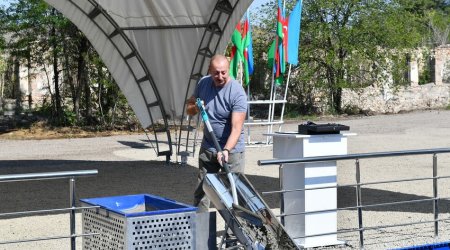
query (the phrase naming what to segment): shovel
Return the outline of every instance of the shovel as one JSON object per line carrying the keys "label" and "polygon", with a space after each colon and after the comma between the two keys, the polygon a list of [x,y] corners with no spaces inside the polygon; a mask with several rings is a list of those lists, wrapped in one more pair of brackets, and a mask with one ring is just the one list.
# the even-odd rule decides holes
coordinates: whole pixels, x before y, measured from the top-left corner
{"label": "shovel", "polygon": [[211,126],[208,115],[206,112],[203,101],[199,98],[196,99],[196,104],[200,111],[200,114],[205,125],[206,125],[208,132],[212,139],[217,152],[218,152],[222,153],[222,158],[221,160],[223,169],[224,169],[230,183],[231,193],[232,191],[233,203],[237,205],[238,205],[238,199],[236,189],[235,181],[231,172],[229,164],[225,161],[223,154],[223,150],[219,144],[217,139]]}
{"label": "shovel", "polygon": [[[245,176],[240,173],[232,173],[227,162],[222,158],[222,165],[226,174],[226,178],[223,173],[211,174],[206,174],[203,189],[223,218],[226,224],[233,232],[245,250],[288,250],[299,249],[294,240],[290,237],[263,200],[256,191]],[[214,143],[217,152],[223,152],[212,129],[202,100],[197,98],[196,103],[200,111],[201,116]],[[238,205],[238,194],[242,204]]]}

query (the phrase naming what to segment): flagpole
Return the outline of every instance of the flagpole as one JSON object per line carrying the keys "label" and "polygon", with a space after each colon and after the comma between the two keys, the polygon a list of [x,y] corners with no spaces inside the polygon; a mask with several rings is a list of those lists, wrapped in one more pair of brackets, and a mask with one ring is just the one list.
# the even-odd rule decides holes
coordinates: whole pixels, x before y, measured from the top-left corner
{"label": "flagpole", "polygon": [[[289,67],[288,76],[285,88],[284,100],[281,112],[281,120],[283,120],[284,114],[285,109],[287,104],[287,94],[289,86],[291,73],[292,65],[298,65],[298,55],[300,39],[300,29],[302,6],[302,0],[298,0],[289,16],[288,27],[288,47],[287,51]],[[280,124],[279,131],[282,129]]]}
{"label": "flagpole", "polygon": [[[268,121],[270,125],[270,120],[271,116],[273,103],[272,101],[272,97],[274,85],[274,79],[275,81],[274,75],[275,71],[274,70],[274,65],[272,66],[271,88],[270,97],[269,101],[270,101],[269,109],[268,120]],[[268,126],[267,131],[267,132],[269,135],[272,131],[270,126]],[[266,145],[269,144],[269,136],[267,136],[266,139]],[[275,60],[274,59],[273,64],[274,64],[275,64]]]}
{"label": "flagpole", "polygon": [[277,88],[276,84],[274,85],[273,86],[273,97],[271,97],[272,105],[273,105],[270,121],[271,122],[270,127],[270,133],[274,132],[273,131],[273,126],[272,122],[274,121],[274,117],[275,109],[276,103],[275,105]]}
{"label": "flagpole", "polygon": [[[277,59],[277,54],[276,52],[278,49],[279,44],[276,41],[273,64],[272,69],[272,74],[271,89],[269,101],[270,103],[269,107],[268,122],[268,134],[271,134],[273,130],[272,122],[274,110],[275,110],[274,97],[276,92],[275,79],[274,74],[276,73],[277,69],[275,69],[275,67]],[[269,144],[269,137],[267,137],[266,140],[266,144]],[[278,2],[278,8],[280,7],[279,3],[281,2]],[[281,67],[278,64],[277,67]],[[275,38],[278,39],[278,37]]]}
{"label": "flagpole", "polygon": [[[285,90],[284,97],[283,101],[285,101],[282,106],[281,114],[280,118],[282,122],[283,120],[284,112],[285,108],[287,95],[288,87],[290,79],[291,69],[292,64],[289,64],[288,76],[287,78]],[[282,124],[281,123],[278,130],[280,133],[282,125]]]}
{"label": "flagpole", "polygon": [[[274,86],[273,84],[273,90],[274,88],[273,94],[273,98],[271,97],[272,104],[273,106],[270,121],[271,122],[270,127],[270,133],[274,132],[273,131],[273,125],[275,109],[276,103],[275,105],[276,97],[276,90],[277,86],[276,85]],[[285,0],[283,0],[283,14],[285,10]],[[287,51],[282,51],[284,52],[281,56],[281,57],[285,57],[284,53],[287,53]],[[282,63],[282,60],[280,60],[280,63]],[[282,46],[284,46],[283,44]]]}
{"label": "flagpole", "polygon": [[[280,116],[280,121],[283,122],[284,111],[285,109],[287,94],[288,87],[290,79],[291,69],[292,64],[289,64],[288,76],[286,82],[285,90],[282,108]],[[282,123],[281,122],[278,129],[279,133],[281,131]],[[285,0],[284,1],[284,10],[285,8]],[[285,52],[288,53],[288,51]]]}
{"label": "flagpole", "polygon": [[[239,63],[239,68],[238,73],[241,85],[242,86],[244,87],[244,82],[243,78],[244,72],[243,68],[245,65],[244,66],[242,62]],[[250,144],[251,138],[250,132],[250,128],[251,127],[247,126],[247,143]],[[247,111],[247,121],[249,121],[250,113],[250,104],[248,104]],[[247,100],[249,100],[249,94],[247,94]],[[248,86],[247,87],[248,89]]]}
{"label": "flagpole", "polygon": [[[250,10],[247,10],[246,15],[246,17],[248,21],[248,28],[251,32],[250,17]],[[249,102],[251,100],[250,87],[249,88],[250,82],[248,82],[247,85],[247,98]],[[247,111],[248,115],[247,120],[249,121],[251,120],[250,111],[250,104],[248,104]],[[250,129],[248,126],[248,143],[250,143]],[[251,40],[250,42],[252,42]],[[249,73],[250,75],[250,72]]]}
{"label": "flagpole", "polygon": [[[273,88],[275,79],[274,75],[276,71],[275,67],[276,63],[276,48],[275,46],[274,53],[274,57],[272,65],[271,79],[271,83],[269,101],[269,109],[267,121],[268,121],[268,125],[270,125],[270,120],[272,109],[273,103],[270,101],[272,100]],[[270,126],[267,126],[267,134],[269,134],[271,133]],[[267,136],[266,139],[266,145],[270,144],[269,143],[269,136]]]}
{"label": "flagpole", "polygon": [[[251,119],[250,110],[250,103],[248,103],[247,106],[247,122],[252,122],[253,119]],[[250,146],[251,141],[250,128],[250,126],[247,126],[247,142]],[[247,97],[248,101],[252,100],[250,98],[250,92],[249,83],[247,86]]]}

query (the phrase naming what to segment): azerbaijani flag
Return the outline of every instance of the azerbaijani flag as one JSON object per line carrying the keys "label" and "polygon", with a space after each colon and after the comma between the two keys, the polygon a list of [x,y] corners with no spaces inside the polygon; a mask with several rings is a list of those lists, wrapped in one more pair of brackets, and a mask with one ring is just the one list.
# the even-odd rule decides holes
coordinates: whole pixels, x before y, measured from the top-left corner
{"label": "azerbaijani flag", "polygon": [[281,84],[283,81],[283,75],[286,70],[287,48],[288,29],[287,28],[287,20],[285,17],[285,13],[284,9],[281,4],[281,0],[278,0],[277,26],[276,34],[277,35],[269,50],[268,54],[269,58],[269,63],[270,67],[273,67],[275,82],[277,84]]}
{"label": "azerbaijani flag", "polygon": [[252,41],[251,29],[248,11],[247,13],[242,32],[243,42],[243,46],[244,50],[243,54],[244,58],[244,84],[247,85],[249,84],[250,79],[249,79],[254,70],[253,62]]}
{"label": "azerbaijani flag", "polygon": [[253,63],[252,42],[251,29],[249,20],[248,13],[247,14],[246,19],[242,27],[240,21],[236,26],[234,31],[232,35],[231,41],[233,45],[231,53],[230,71],[230,75],[235,79],[237,78],[239,69],[239,65],[242,61],[245,67],[243,67],[244,73],[244,84],[248,85],[250,80],[249,79],[254,70]]}
{"label": "azerbaijani flag", "polygon": [[239,63],[244,60],[244,56],[243,51],[244,49],[242,45],[243,45],[243,41],[241,31],[241,26],[240,21],[236,26],[231,38],[231,41],[233,45],[231,53],[230,72],[230,76],[236,79],[238,74],[239,67]]}
{"label": "azerbaijani flag", "polygon": [[288,45],[287,62],[293,65],[297,65],[299,61],[298,60],[299,44],[301,24],[302,1],[300,0],[299,0],[292,11],[289,17],[288,24],[288,32],[289,36],[288,41]]}

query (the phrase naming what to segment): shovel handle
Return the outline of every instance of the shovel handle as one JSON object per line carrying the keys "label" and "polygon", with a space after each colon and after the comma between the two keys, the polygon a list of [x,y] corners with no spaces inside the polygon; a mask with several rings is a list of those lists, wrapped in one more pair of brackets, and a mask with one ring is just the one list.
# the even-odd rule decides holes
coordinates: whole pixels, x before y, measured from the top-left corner
{"label": "shovel handle", "polygon": [[222,166],[227,174],[231,172],[230,169],[229,164],[224,160],[223,151],[219,144],[210,124],[208,116],[205,109],[204,102],[199,98],[196,99],[196,104],[199,108],[202,119],[205,124],[210,135],[213,140],[213,142],[217,151],[218,152],[222,153],[222,157],[221,162],[222,160]]}

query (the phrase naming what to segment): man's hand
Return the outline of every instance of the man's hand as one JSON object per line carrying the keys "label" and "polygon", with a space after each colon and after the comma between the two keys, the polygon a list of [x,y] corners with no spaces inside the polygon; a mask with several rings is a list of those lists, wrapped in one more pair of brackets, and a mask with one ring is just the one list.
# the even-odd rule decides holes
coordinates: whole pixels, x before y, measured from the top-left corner
{"label": "man's hand", "polygon": [[189,116],[193,116],[197,114],[199,111],[199,110],[196,104],[196,100],[195,97],[190,97],[186,102],[186,112]]}
{"label": "man's hand", "polygon": [[217,159],[220,165],[223,166],[223,162],[222,161],[228,162],[229,155],[229,151],[227,150],[223,150],[222,152],[218,152],[217,157]]}

